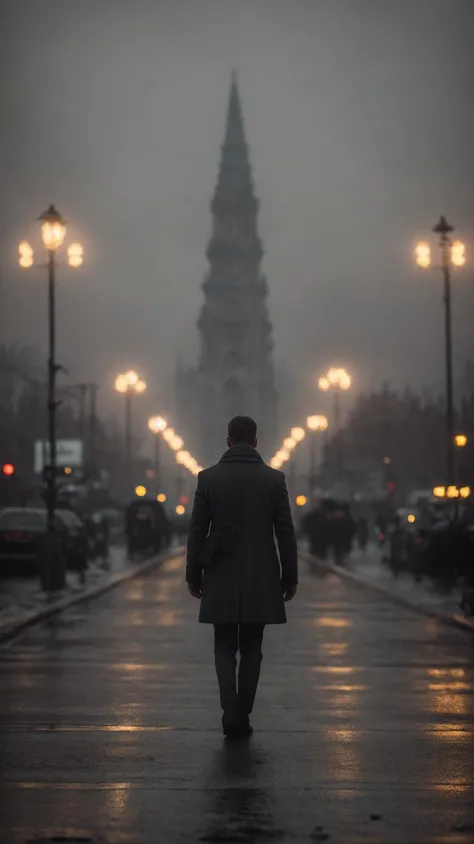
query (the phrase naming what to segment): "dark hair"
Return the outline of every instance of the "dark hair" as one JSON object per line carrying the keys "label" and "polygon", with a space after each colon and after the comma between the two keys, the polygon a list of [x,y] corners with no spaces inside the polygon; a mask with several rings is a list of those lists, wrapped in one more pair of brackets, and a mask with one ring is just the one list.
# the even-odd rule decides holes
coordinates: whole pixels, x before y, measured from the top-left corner
{"label": "dark hair", "polygon": [[248,444],[253,446],[257,437],[257,425],[255,421],[249,417],[243,416],[236,416],[228,423],[228,435],[234,445],[241,444]]}

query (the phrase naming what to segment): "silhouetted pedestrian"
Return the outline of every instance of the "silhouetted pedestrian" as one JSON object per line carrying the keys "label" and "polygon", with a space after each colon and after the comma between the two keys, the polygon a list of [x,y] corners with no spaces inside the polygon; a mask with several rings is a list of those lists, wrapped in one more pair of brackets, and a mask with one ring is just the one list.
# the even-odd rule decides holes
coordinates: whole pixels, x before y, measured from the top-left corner
{"label": "silhouetted pedestrian", "polygon": [[[196,492],[188,542],[186,578],[190,593],[201,601],[199,620],[204,623],[213,623],[215,631],[215,661],[223,713],[223,729],[226,736],[249,735],[252,731],[249,720],[259,680],[264,625],[286,623],[284,602],[292,599],[296,593],[298,580],[296,539],[284,474],[267,466],[257,451],[257,425],[249,417],[235,417],[228,425],[228,449],[218,464],[200,473]],[[240,663],[237,676],[237,654],[240,650]],[[275,534],[280,556],[279,562],[274,538]]]}

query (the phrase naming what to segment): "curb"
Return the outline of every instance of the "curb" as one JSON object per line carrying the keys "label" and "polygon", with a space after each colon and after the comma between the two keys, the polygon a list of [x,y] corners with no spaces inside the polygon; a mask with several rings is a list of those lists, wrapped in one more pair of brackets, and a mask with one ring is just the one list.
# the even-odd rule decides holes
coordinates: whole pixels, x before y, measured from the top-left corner
{"label": "curb", "polygon": [[17,621],[7,622],[0,624],[0,643],[6,642],[14,638],[26,629],[66,610],[73,606],[95,598],[108,591],[126,582],[157,568],[167,559],[181,555],[185,548],[178,546],[131,568],[114,575],[106,581],[85,589],[84,591],[52,602],[49,606],[36,610],[27,611]]}
{"label": "curb", "polygon": [[327,571],[384,595],[392,601],[412,610],[422,613],[441,622],[472,633],[474,632],[474,622],[468,618],[459,614],[435,609],[415,600],[391,591],[385,587],[368,580],[355,572],[335,564],[321,560],[302,550],[298,556],[308,563],[315,565],[321,569]]}

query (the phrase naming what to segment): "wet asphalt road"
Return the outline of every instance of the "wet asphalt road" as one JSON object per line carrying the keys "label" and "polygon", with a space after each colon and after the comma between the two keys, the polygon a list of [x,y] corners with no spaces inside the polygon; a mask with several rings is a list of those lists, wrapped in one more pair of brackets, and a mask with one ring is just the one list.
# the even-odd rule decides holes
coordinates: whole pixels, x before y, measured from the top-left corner
{"label": "wet asphalt road", "polygon": [[474,842],[474,653],[471,635],[409,611],[362,587],[303,568],[298,598],[288,607],[289,625],[267,629],[262,677],[254,717],[255,735],[250,741],[235,744],[223,742],[212,658],[212,629],[196,623],[197,603],[185,592],[182,558],[170,558],[159,571],[126,584],[44,626],[34,628],[4,649],[0,664],[2,777],[0,796],[0,840],[6,844],[33,842],[106,842],[110,844],[145,844],[184,842],[422,842]]}

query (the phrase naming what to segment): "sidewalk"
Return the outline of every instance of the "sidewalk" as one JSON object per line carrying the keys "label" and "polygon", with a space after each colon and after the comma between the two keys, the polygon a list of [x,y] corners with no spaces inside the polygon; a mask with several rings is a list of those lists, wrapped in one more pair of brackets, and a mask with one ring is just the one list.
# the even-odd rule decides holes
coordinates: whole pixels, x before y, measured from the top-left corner
{"label": "sidewalk", "polygon": [[9,577],[0,579],[0,642],[9,638],[19,630],[43,618],[104,591],[135,573],[139,573],[150,566],[150,562],[143,564],[129,562],[124,547],[111,547],[109,559],[103,564],[90,562],[86,574],[85,582],[81,583],[77,573],[68,571],[66,575],[66,585],[64,589],[51,595],[41,589],[38,577]]}
{"label": "sidewalk", "polygon": [[[344,577],[351,576],[384,592],[393,598],[401,600],[421,610],[454,622],[474,632],[474,619],[467,617],[460,607],[461,595],[459,591],[455,590],[450,594],[445,595],[434,590],[430,582],[425,580],[417,584],[414,579],[407,574],[400,574],[397,578],[392,574],[387,564],[382,561],[382,552],[374,546],[369,546],[365,553],[355,548],[343,566],[337,566],[329,560],[317,564],[340,574]],[[306,543],[302,544],[302,556],[306,559],[312,559],[308,553]]]}

